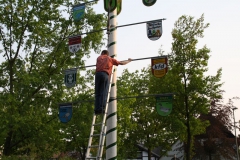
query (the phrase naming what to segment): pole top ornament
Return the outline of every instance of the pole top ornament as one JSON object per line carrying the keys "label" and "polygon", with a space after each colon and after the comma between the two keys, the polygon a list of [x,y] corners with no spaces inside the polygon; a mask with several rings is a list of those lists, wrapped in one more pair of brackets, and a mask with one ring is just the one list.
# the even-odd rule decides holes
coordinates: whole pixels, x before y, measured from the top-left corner
{"label": "pole top ornament", "polygon": [[119,15],[121,11],[122,7],[122,0],[104,0],[104,8],[106,12],[113,12],[116,8],[117,10],[117,15]]}
{"label": "pole top ornament", "polygon": [[157,0],[142,0],[143,4],[146,6],[151,6],[155,4]]}

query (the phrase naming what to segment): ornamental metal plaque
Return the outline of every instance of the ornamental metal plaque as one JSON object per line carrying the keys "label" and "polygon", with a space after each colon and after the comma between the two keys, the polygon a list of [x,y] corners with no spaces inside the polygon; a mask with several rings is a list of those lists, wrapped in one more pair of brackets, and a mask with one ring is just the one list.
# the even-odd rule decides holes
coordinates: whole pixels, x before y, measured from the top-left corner
{"label": "ornamental metal plaque", "polygon": [[151,40],[158,40],[162,35],[162,20],[158,20],[156,21],[147,22],[146,24],[148,26],[146,27],[147,29],[147,37]]}
{"label": "ornamental metal plaque", "polygon": [[170,114],[172,110],[173,102],[173,94],[169,94],[167,95],[157,96],[156,99],[156,109],[158,114],[162,116],[166,116]]}
{"label": "ornamental metal plaque", "polygon": [[73,18],[75,21],[79,21],[83,16],[85,11],[85,4],[83,4],[85,3],[73,6],[73,10],[72,8],[73,14]]}
{"label": "ornamental metal plaque", "polygon": [[163,57],[151,59],[151,69],[152,73],[155,77],[160,78],[164,76],[168,71],[168,61],[167,56],[163,56]]}
{"label": "ornamental metal plaque", "polygon": [[69,38],[69,51],[72,53],[76,53],[79,49],[80,51],[81,45],[81,36],[72,36],[70,37]]}
{"label": "ornamental metal plaque", "polygon": [[65,76],[64,80],[66,87],[70,88],[75,86],[76,84],[77,69],[75,68],[71,69],[69,69],[65,70]]}
{"label": "ornamental metal plaque", "polygon": [[62,104],[59,104],[59,119],[62,123],[66,123],[70,121],[72,117],[72,112],[73,114],[72,109],[72,104],[70,103],[66,103]]}

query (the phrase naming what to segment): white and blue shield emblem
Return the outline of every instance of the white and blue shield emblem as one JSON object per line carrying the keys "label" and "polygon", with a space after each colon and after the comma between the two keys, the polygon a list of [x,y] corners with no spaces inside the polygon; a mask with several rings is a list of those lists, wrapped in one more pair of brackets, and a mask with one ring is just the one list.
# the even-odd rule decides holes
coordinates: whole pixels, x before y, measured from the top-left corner
{"label": "white and blue shield emblem", "polygon": [[72,117],[72,104],[70,103],[65,103],[63,104],[59,104],[59,119],[62,123],[66,123],[70,121]]}
{"label": "white and blue shield emblem", "polygon": [[147,22],[146,24],[147,26],[147,35],[150,40],[158,40],[162,35],[162,20],[158,20],[156,21]]}
{"label": "white and blue shield emblem", "polygon": [[66,70],[65,71],[65,76],[64,80],[66,87],[70,88],[75,86],[76,84],[77,69],[78,68],[74,68]]}

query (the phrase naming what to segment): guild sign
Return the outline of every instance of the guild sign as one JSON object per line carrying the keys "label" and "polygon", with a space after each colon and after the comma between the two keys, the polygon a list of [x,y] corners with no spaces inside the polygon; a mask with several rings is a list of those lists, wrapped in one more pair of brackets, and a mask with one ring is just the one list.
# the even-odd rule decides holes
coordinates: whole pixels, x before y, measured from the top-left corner
{"label": "guild sign", "polygon": [[78,69],[75,68],[71,69],[65,70],[65,76],[64,80],[66,87],[70,88],[75,86],[76,82],[77,70]]}
{"label": "guild sign", "polygon": [[83,16],[85,11],[85,4],[83,4],[85,3],[73,6],[73,10],[72,8],[73,12],[73,18],[75,21],[79,21]]}
{"label": "guild sign", "polygon": [[76,53],[81,47],[81,36],[72,36],[70,37],[69,38],[69,51],[72,53]]}
{"label": "guild sign", "polygon": [[155,77],[160,78],[164,76],[168,71],[168,61],[167,56],[162,56],[158,58],[151,59],[151,67],[152,65],[151,69],[152,73]]}
{"label": "guild sign", "polygon": [[142,0],[143,4],[146,6],[151,6],[155,4],[157,0]]}
{"label": "guild sign", "polygon": [[162,35],[162,20],[158,20],[156,21],[147,22],[146,24],[148,26],[146,27],[147,29],[147,37],[151,40],[158,40]]}
{"label": "guild sign", "polygon": [[66,123],[71,120],[72,116],[72,104],[70,103],[65,103],[63,104],[59,104],[59,119],[62,123]]}
{"label": "guild sign", "polygon": [[166,116],[170,114],[172,110],[172,104],[173,98],[173,94],[165,94],[167,95],[157,96],[156,99],[156,109],[158,114],[162,116]]}

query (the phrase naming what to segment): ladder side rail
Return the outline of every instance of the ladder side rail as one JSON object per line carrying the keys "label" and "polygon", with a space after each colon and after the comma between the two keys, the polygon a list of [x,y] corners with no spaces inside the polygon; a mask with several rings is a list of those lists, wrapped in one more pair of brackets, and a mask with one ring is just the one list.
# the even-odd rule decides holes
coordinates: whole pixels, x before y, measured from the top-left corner
{"label": "ladder side rail", "polygon": [[101,149],[102,151],[103,145],[104,141],[103,143],[105,133],[105,129],[103,129],[107,127],[104,125],[102,125],[101,133],[100,134],[99,139],[99,143],[98,147],[97,156],[98,158],[102,158]]}
{"label": "ladder side rail", "polygon": [[[105,112],[103,118],[100,134],[99,138],[99,142],[97,154],[96,160],[97,159],[102,157],[104,142],[105,142],[106,130],[106,116],[108,108],[109,101],[111,88],[113,76],[113,72],[115,68],[113,65],[112,71],[110,77],[109,87],[108,89],[107,96],[107,100],[105,108]],[[89,159],[92,142],[93,136],[94,128],[96,117],[95,112],[93,115],[93,119],[91,129],[89,138],[87,151],[86,154],[86,158],[84,159]]]}
{"label": "ladder side rail", "polygon": [[104,145],[105,140],[106,136],[107,125],[106,127],[105,125],[103,135],[102,136],[102,140],[101,138],[102,142],[101,144],[102,144],[100,148],[99,153],[100,157],[102,157]]}
{"label": "ladder side rail", "polygon": [[91,148],[90,147],[92,142],[92,138],[94,137],[92,137],[94,130],[94,125],[93,124],[95,124],[96,116],[94,115],[93,117],[92,124],[90,132],[90,134],[88,144],[86,155],[86,157],[89,157],[90,152]]}
{"label": "ladder side rail", "polygon": [[109,85],[108,92],[107,100],[105,108],[105,112],[103,116],[103,120],[102,127],[100,135],[100,140],[98,154],[99,157],[102,157],[104,142],[105,142],[106,130],[107,126],[106,128],[106,119],[108,108],[109,101],[111,88],[113,76],[113,72],[115,68],[114,65],[112,69]]}
{"label": "ladder side rail", "polygon": [[[112,71],[110,77],[111,75],[110,79],[108,91],[107,100],[105,108],[105,113],[107,113],[108,109],[109,102],[111,89],[112,82],[113,78],[113,73],[115,68],[113,65]],[[106,114],[104,114],[103,121],[104,119],[104,124],[106,120]]]}

